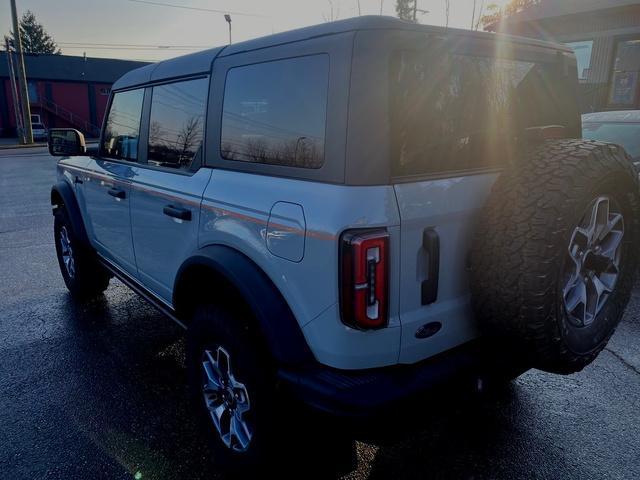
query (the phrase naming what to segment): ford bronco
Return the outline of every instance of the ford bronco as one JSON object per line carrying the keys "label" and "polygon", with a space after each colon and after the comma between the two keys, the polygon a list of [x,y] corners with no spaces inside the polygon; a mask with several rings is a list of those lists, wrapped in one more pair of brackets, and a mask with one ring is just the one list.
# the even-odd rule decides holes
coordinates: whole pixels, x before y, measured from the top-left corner
{"label": "ford bronco", "polygon": [[191,394],[217,456],[236,468],[259,465],[269,454],[279,425],[276,397],[284,394],[326,411],[343,414],[365,414],[460,375],[508,380],[531,368],[565,374],[581,370],[601,352],[623,315],[636,270],[639,211],[638,180],[622,147],[582,139],[576,97],[577,73],[575,55],[563,46],[515,37],[416,25],[385,17],[361,17],[282,33],[164,61],[129,72],[114,83],[98,149],[88,151],[81,133],[71,129],[50,129],[49,150],[59,158],[57,182],[52,189],[56,251],[64,280],[72,295],[82,300],[100,295],[115,276],[187,330],[186,354]]}

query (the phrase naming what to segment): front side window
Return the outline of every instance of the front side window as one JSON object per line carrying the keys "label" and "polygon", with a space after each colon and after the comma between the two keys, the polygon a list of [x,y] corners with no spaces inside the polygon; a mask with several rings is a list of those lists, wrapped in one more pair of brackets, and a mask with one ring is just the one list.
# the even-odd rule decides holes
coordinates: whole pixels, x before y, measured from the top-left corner
{"label": "front side window", "polygon": [[305,168],[320,168],[324,161],[324,150],[329,64],[328,55],[322,54],[231,68],[226,76],[221,139],[221,152],[224,159]]}
{"label": "front side window", "polygon": [[137,161],[140,124],[144,93],[144,89],[139,89],[115,93],[107,119],[101,149],[101,156],[122,160]]}
{"label": "front side window", "polygon": [[201,78],[153,87],[149,128],[148,157],[148,163],[156,166],[180,169],[189,169],[194,161],[200,153],[203,139],[207,96],[209,82],[208,78]]}

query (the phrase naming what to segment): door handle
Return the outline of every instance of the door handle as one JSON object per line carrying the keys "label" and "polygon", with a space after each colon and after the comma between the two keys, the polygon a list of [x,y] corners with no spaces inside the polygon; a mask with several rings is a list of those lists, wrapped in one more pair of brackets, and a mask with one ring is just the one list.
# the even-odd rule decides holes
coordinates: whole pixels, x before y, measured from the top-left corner
{"label": "door handle", "polygon": [[179,207],[176,207],[172,205],[168,205],[163,208],[163,213],[168,216],[178,219],[186,221],[191,221],[191,210]]}
{"label": "door handle", "polygon": [[434,228],[426,228],[423,233],[423,248],[426,252],[427,270],[427,279],[422,282],[421,287],[421,301],[422,305],[427,305],[433,303],[437,300],[438,288],[440,253],[440,244],[439,237]]}
{"label": "door handle", "polygon": [[80,177],[76,175],[74,179],[74,183],[77,184],[83,184],[83,182],[80,178]]}
{"label": "door handle", "polygon": [[108,190],[108,194],[118,199],[122,199],[126,198],[126,192],[123,190],[116,188],[109,188]]}

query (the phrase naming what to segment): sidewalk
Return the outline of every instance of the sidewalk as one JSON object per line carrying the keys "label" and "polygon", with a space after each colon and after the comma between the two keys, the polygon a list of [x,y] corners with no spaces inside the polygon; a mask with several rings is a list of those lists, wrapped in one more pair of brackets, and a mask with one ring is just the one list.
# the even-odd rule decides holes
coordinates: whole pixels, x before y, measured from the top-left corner
{"label": "sidewalk", "polygon": [[[26,145],[21,144],[16,137],[10,138],[0,137],[0,150],[7,149],[27,148],[44,147],[48,146],[46,141],[36,141],[32,144]],[[86,138],[86,145],[93,144],[100,142],[98,138]]]}

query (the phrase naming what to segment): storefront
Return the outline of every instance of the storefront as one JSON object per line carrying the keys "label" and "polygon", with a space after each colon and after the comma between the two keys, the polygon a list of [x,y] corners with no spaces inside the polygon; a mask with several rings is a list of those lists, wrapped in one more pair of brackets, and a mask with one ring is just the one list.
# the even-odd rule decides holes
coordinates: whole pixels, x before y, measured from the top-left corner
{"label": "storefront", "polygon": [[584,112],[607,110],[640,109],[640,1],[616,0],[541,0],[540,4],[516,15],[501,24],[490,26],[488,30],[528,36],[565,43],[574,49],[577,57],[581,107]]}

